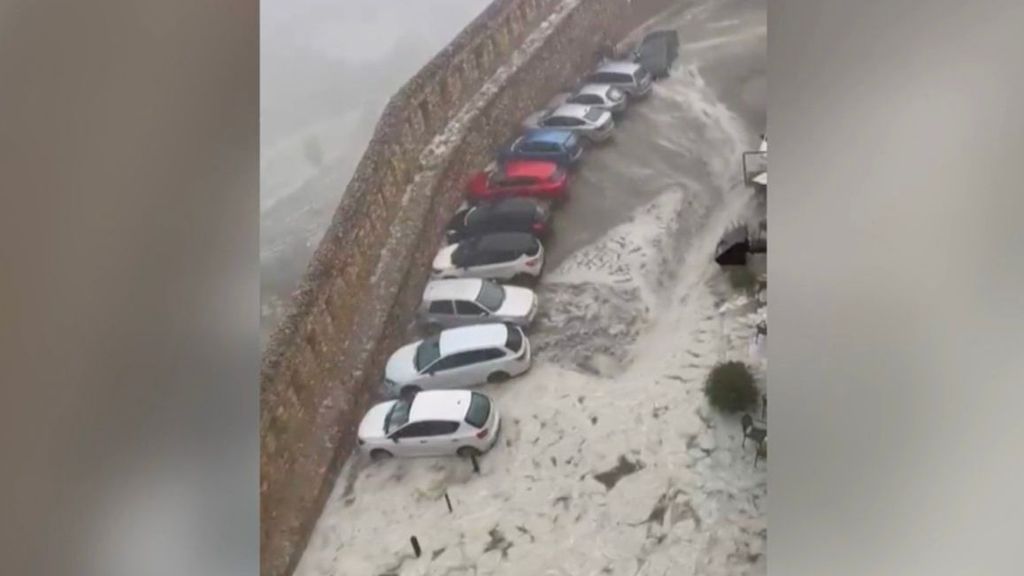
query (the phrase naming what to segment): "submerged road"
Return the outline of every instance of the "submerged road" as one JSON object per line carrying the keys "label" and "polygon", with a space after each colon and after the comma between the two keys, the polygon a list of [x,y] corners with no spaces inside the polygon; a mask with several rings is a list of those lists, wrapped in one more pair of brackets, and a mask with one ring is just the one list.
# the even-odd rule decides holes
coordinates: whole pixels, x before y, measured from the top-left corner
{"label": "submerged road", "polygon": [[[480,460],[481,474],[458,458],[396,460],[370,464],[361,455],[349,459],[328,502],[297,570],[297,576],[590,574],[713,575],[766,574],[766,466],[753,467],[753,451],[742,447],[739,421],[708,409],[701,388],[712,365],[728,358],[759,363],[749,348],[762,310],[749,295],[731,289],[711,257],[723,231],[761,209],[741,182],[740,154],[755,147],[765,127],[766,2],[762,0],[712,0],[691,3],[661,15],[652,26],[679,30],[682,48],[671,77],[656,84],[653,95],[626,112],[611,143],[590,150],[575,180],[571,202],[556,213],[547,274],[540,283],[541,311],[529,334],[537,353],[532,371],[505,384],[481,387],[502,411],[503,429],[498,445]],[[408,545],[416,534],[425,552],[417,560]],[[449,495],[454,511],[449,514],[444,496]]]}

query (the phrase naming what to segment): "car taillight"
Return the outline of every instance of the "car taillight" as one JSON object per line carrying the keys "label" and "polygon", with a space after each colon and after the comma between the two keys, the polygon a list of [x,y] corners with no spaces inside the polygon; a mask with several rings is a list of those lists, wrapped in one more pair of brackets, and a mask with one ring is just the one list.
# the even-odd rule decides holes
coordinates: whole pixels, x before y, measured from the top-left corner
{"label": "car taillight", "polygon": [[488,428],[484,428],[479,431],[475,436],[479,439],[483,439],[487,436],[488,432]]}
{"label": "car taillight", "polygon": [[537,222],[532,225],[532,229],[536,232],[542,232],[545,228],[544,224],[540,222]]}

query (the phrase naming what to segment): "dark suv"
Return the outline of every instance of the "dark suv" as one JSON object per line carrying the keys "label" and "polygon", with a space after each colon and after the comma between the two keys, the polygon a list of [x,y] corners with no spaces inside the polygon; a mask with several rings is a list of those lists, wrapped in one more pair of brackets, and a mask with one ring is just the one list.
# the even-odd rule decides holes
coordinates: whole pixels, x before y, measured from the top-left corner
{"label": "dark suv", "polygon": [[459,242],[466,238],[493,232],[526,232],[538,236],[543,236],[549,232],[549,210],[539,203],[527,198],[507,198],[499,200],[486,202],[461,208],[450,221],[446,233],[447,240],[451,243]]}

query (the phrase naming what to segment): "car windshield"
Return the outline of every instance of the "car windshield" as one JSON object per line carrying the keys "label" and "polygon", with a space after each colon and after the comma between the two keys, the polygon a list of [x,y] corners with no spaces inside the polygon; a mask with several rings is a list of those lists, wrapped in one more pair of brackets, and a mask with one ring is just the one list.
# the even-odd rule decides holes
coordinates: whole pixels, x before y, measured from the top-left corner
{"label": "car windshield", "polygon": [[411,406],[411,401],[404,399],[396,401],[386,416],[384,424],[385,428],[385,433],[389,434],[394,431],[403,426],[408,422]]}
{"label": "car windshield", "polygon": [[431,338],[426,339],[417,347],[414,362],[417,371],[421,371],[435,361],[440,357],[440,347],[439,338],[435,336]]}
{"label": "car windshield", "polygon": [[482,283],[480,292],[475,300],[491,312],[498,310],[501,306],[505,298],[505,291],[501,286],[495,283],[486,281]]}
{"label": "car windshield", "polygon": [[481,428],[486,424],[490,414],[491,408],[491,404],[488,398],[482,394],[473,391],[470,404],[466,414],[465,421],[477,428]]}
{"label": "car windshield", "polygon": [[592,107],[587,110],[584,115],[585,119],[591,122],[597,122],[601,118],[604,113],[602,109]]}

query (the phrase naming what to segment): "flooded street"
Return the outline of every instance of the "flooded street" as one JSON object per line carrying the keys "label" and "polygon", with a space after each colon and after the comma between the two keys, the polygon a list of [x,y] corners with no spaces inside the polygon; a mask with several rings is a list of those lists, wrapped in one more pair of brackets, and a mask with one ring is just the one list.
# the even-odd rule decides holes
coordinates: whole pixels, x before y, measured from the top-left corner
{"label": "flooded street", "polygon": [[380,114],[391,95],[484,8],[490,0],[432,0],[428,3],[405,0],[268,0],[261,3],[260,73],[261,129],[260,205],[261,333],[263,343],[281,315],[286,298],[295,289],[321,237],[368,142]]}
{"label": "flooded street", "polygon": [[[669,78],[656,83],[652,96],[632,107],[620,121],[612,142],[589,151],[572,186],[572,199],[556,213],[546,273],[538,287],[542,309],[529,334],[537,354],[531,372],[503,384],[480,387],[494,398],[504,421],[497,446],[481,458],[479,476],[467,461],[455,458],[396,460],[370,464],[361,456],[352,457],[342,473],[296,571],[297,576],[502,574],[573,575],[766,574],[766,466],[756,466],[749,441],[744,449],[739,419],[709,410],[701,387],[711,367],[722,360],[743,360],[761,369],[764,359],[750,347],[763,304],[731,288],[711,257],[722,232],[762,208],[742,182],[740,153],[755,147],[765,127],[766,3],[762,0],[709,0],[663,14],[653,25],[680,31],[680,55]],[[424,550],[421,559],[411,554],[409,536],[417,536]]]}

